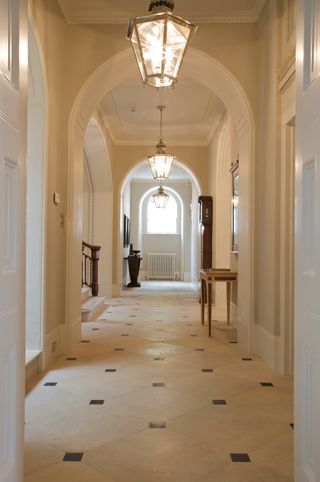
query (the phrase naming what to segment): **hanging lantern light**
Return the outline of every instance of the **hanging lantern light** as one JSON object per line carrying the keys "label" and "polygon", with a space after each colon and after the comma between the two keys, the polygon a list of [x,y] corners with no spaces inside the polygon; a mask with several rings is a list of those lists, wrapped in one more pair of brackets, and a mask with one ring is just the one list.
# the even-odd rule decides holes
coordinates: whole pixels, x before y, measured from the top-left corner
{"label": "hanging lantern light", "polygon": [[163,140],[162,125],[162,121],[163,111],[165,108],[165,106],[160,106],[156,107],[160,110],[160,135],[158,144],[156,146],[156,153],[152,156],[148,156],[148,158],[153,177],[155,179],[161,181],[169,178],[170,173],[174,156],[167,154],[165,150],[166,146]]}
{"label": "hanging lantern light", "polygon": [[153,195],[153,199],[155,204],[157,208],[166,208],[168,201],[170,196],[165,192],[161,184],[160,185],[157,192]]}
{"label": "hanging lantern light", "polygon": [[174,2],[166,0],[160,0],[158,1],[151,1],[149,8],[150,15],[130,19],[127,38],[131,41],[142,79],[144,83],[157,88],[162,87],[172,86],[177,80],[178,73],[182,63],[184,55],[192,34],[196,31],[197,27],[191,23],[173,14]]}

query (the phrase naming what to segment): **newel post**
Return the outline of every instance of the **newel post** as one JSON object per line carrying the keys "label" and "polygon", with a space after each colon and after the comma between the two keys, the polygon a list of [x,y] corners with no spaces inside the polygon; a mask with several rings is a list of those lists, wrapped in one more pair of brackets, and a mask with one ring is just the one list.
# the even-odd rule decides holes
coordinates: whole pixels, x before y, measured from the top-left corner
{"label": "newel post", "polygon": [[92,292],[92,296],[98,296],[99,289],[98,278],[98,264],[100,256],[100,251],[101,247],[99,246],[92,246],[92,278],[91,276],[92,283],[91,288]]}

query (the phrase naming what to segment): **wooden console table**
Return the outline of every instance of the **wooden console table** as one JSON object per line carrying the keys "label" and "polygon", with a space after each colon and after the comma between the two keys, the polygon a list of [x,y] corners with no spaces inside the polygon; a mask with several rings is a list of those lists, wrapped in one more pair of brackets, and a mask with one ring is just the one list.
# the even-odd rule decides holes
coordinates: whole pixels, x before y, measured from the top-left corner
{"label": "wooden console table", "polygon": [[236,282],[238,278],[238,273],[229,269],[216,269],[212,268],[208,269],[200,269],[201,291],[201,319],[202,325],[204,325],[205,311],[205,303],[207,298],[208,310],[208,333],[211,337],[211,329],[212,307],[212,284],[216,282],[226,282],[227,304],[227,323],[230,324],[230,314],[231,292],[231,283]]}

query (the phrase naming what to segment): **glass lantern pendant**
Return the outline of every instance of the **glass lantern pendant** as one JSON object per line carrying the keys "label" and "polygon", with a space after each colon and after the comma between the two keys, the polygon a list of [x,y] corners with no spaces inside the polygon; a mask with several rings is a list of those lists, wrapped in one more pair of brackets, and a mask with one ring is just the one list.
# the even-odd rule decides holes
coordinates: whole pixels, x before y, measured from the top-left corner
{"label": "glass lantern pendant", "polygon": [[173,86],[177,79],[178,73],[181,66],[186,49],[191,38],[197,27],[191,23],[173,14],[174,2],[166,0],[161,0],[157,1],[151,1],[149,9],[151,15],[130,19],[127,38],[131,41],[143,82],[156,88],[163,87]]}
{"label": "glass lantern pendant", "polygon": [[153,195],[153,199],[155,203],[156,208],[166,208],[169,199],[169,195],[166,193],[165,192],[161,184],[156,194]]}
{"label": "glass lantern pendant", "polygon": [[156,147],[156,153],[152,156],[148,156],[148,158],[153,178],[161,181],[169,178],[170,173],[174,156],[167,154],[165,150],[166,146],[163,140],[162,129],[162,113],[166,106],[159,106],[157,107],[160,111],[160,136],[159,141]]}

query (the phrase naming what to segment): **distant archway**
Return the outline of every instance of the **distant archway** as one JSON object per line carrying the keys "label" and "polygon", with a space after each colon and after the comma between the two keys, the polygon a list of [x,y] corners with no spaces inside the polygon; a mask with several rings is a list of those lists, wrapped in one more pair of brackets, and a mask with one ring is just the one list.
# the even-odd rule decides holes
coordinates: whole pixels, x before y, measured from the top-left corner
{"label": "distant archway", "polygon": [[[186,75],[197,80],[205,85],[219,97],[228,109],[236,125],[239,138],[239,154],[241,162],[241,179],[239,189],[241,225],[239,235],[239,248],[238,269],[239,273],[238,336],[240,345],[247,350],[251,350],[252,346],[253,302],[253,263],[254,259],[253,230],[254,207],[253,196],[253,165],[254,143],[254,124],[252,112],[247,98],[240,84],[224,66],[211,57],[195,49],[190,49],[185,58],[183,70]],[[96,107],[106,94],[119,84],[136,75],[136,66],[132,51],[128,49],[112,57],[98,68],[90,77],[82,87],[76,99],[71,113],[69,125],[69,162],[70,184],[68,217],[70,221],[70,229],[68,234],[67,295],[67,320],[74,322],[79,319],[80,296],[77,292],[77,280],[80,276],[79,264],[74,255],[78,250],[81,242],[81,233],[78,226],[78,217],[77,210],[82,180],[82,172],[78,165],[79,151],[83,145],[84,130],[89,119]],[[115,287],[119,286],[119,270],[114,266],[113,275],[113,282]],[[120,223],[119,205],[116,209],[116,218]],[[120,186],[118,186],[118,194],[116,198],[120,204]],[[119,225],[114,227],[116,233],[120,233]],[[120,246],[119,237],[115,245]]]}

